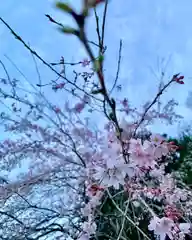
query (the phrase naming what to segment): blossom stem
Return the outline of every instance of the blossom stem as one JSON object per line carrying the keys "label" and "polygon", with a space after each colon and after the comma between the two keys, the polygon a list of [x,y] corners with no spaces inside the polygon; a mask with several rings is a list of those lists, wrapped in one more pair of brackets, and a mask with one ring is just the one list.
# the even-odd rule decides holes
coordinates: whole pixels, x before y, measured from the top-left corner
{"label": "blossom stem", "polygon": [[157,216],[156,215],[154,212],[144,200],[140,197],[139,198],[140,202],[146,207],[153,217]]}
{"label": "blossom stem", "polygon": [[125,216],[125,218],[139,231],[147,240],[151,240],[150,239],[146,234],[147,233],[145,233],[138,227],[136,223],[129,218],[122,210],[120,207],[119,209],[119,207],[113,199],[113,198],[108,189],[106,190],[112,202],[118,211],[124,216]]}
{"label": "blossom stem", "polygon": [[120,240],[122,233],[124,228],[125,222],[126,217],[125,217],[127,214],[129,205],[129,201],[127,201],[126,206],[126,208],[124,212],[124,215],[121,228],[119,233],[118,236],[117,240]]}

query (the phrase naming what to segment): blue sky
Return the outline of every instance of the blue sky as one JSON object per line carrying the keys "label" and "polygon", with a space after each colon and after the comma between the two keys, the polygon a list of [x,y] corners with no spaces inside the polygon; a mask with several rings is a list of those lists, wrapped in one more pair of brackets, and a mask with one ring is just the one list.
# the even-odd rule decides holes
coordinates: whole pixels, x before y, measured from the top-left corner
{"label": "blue sky", "polygon": [[[169,59],[169,62],[165,77],[165,82],[169,80],[173,74],[180,72],[185,76],[185,85],[174,85],[164,96],[165,101],[174,97],[179,103],[178,112],[184,116],[185,121],[192,121],[192,96],[190,102],[191,109],[187,108],[185,103],[189,93],[192,89],[192,35],[191,28],[192,16],[191,12],[192,6],[192,0],[186,0],[185,1],[175,0],[111,0],[109,5],[108,16],[106,27],[106,43],[108,47],[105,61],[106,75],[106,81],[110,86],[113,82],[115,77],[117,62],[119,43],[121,38],[123,42],[122,61],[120,75],[120,82],[123,86],[122,98],[126,97],[130,100],[132,104],[138,107],[146,101],[153,97],[156,93],[162,66],[163,67]],[[44,58],[49,62],[57,62],[63,54],[67,62],[79,61],[85,58],[86,54],[82,46],[75,37],[65,36],[58,31],[55,26],[49,23],[44,15],[49,14],[64,24],[68,25],[73,24],[72,20],[59,11],[54,8],[54,0],[7,0],[1,2],[0,11],[0,16],[5,19],[18,34],[27,42]],[[4,53],[11,58],[27,77],[32,84],[36,84],[38,79],[33,60],[30,53],[11,35],[9,30],[0,22],[0,58],[8,68],[11,76],[22,79],[20,75],[4,56]],[[54,77],[53,73],[39,62],[38,63],[39,70],[44,83],[48,82]],[[165,127],[164,125],[156,124],[154,130],[158,132],[167,132],[171,135],[176,135],[178,131],[178,125]],[[90,41],[96,38],[94,20],[90,17],[87,28]],[[69,2],[78,10],[80,6],[81,0],[70,0]],[[16,169],[10,177],[16,177],[18,170]],[[7,136],[2,132],[0,133],[0,140]],[[5,74],[0,68],[0,78]],[[51,101],[54,95],[49,95]],[[23,166],[24,172],[28,166]],[[98,10],[101,14],[102,7]]]}
{"label": "blue sky", "polygon": [[[179,113],[184,116],[185,121],[191,120],[192,116],[192,112],[185,104],[188,94],[192,89],[191,78],[192,74],[191,70],[192,50],[192,36],[190,29],[192,19],[191,10],[192,3],[188,0],[184,3],[178,0],[154,0],[156,1],[148,0],[111,0],[109,5],[108,18],[106,26],[106,43],[108,47],[105,64],[106,72],[106,80],[109,85],[113,83],[116,70],[119,42],[121,38],[123,41],[122,62],[120,76],[120,82],[123,86],[122,97],[127,96],[133,105],[137,106],[153,97],[155,95],[159,81],[155,74],[160,78],[161,69],[169,59],[169,62],[165,77],[165,81],[169,80],[173,74],[180,72],[185,75],[185,85],[175,85],[165,94],[164,101],[173,97],[177,99],[180,105],[178,109]],[[49,62],[54,62],[59,60],[62,55],[65,57],[66,61],[78,61],[86,57],[86,53],[81,45],[75,37],[65,36],[58,32],[55,26],[48,22],[44,14],[49,14],[64,24],[69,25],[73,24],[72,20],[54,7],[54,1],[43,0],[39,1],[29,0],[22,0],[18,1],[12,0],[2,2],[0,10],[0,14],[25,41],[30,43],[31,47],[35,49],[43,57]],[[9,71],[12,76],[21,78],[16,70],[12,67],[4,56],[4,54],[8,55],[26,75],[31,83],[36,84],[38,80],[33,61],[31,55],[10,33],[8,29],[0,23],[0,57],[9,68]],[[45,82],[51,79],[54,75],[44,66],[38,62],[38,66],[40,70],[42,78]],[[94,19],[90,17],[87,28],[88,35],[91,40],[96,39]],[[166,128],[161,125],[161,130],[167,130],[171,135],[177,132],[177,125]],[[76,9],[80,9],[81,0],[71,0],[70,2]],[[102,7],[98,10],[101,14]]]}

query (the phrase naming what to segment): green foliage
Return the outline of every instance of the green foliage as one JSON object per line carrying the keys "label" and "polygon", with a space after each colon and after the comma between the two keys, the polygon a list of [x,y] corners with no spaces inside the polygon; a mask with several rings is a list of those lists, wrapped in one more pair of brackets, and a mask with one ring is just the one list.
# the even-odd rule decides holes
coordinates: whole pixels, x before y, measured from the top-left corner
{"label": "green foliage", "polygon": [[57,2],[56,5],[56,7],[63,11],[68,13],[72,13],[73,11],[73,10],[68,4],[60,2]]}
{"label": "green foliage", "polygon": [[[178,139],[170,138],[168,140],[169,142],[173,141],[179,148],[176,153],[171,156],[165,170],[168,172],[177,173],[182,181],[190,187],[192,184],[192,136],[184,134]],[[103,197],[102,204],[98,210],[98,216],[96,222],[98,227],[97,232],[97,240],[117,239],[122,226],[124,217],[118,210],[108,195],[107,194]],[[136,224],[138,223],[138,227],[141,228],[146,235],[148,235],[151,240],[155,239],[153,235],[149,233],[148,229],[148,225],[150,220],[150,215],[147,209],[146,212],[142,204],[135,206],[133,201],[129,199],[128,193],[124,192],[122,187],[119,195],[115,189],[110,189],[111,194],[118,207],[124,212],[126,211],[126,204],[129,200],[128,210],[126,215]],[[126,219],[124,223],[124,226],[121,239],[138,240],[145,239],[143,235]],[[158,216],[163,215],[161,204],[162,203],[156,202],[155,205],[155,211]],[[150,137],[147,135],[143,135],[142,139],[147,139]],[[152,202],[148,202],[149,205],[152,204],[154,205]]]}
{"label": "green foliage", "polygon": [[173,155],[172,160],[168,165],[166,170],[169,172],[174,172],[178,173],[179,177],[183,182],[189,186],[192,186],[192,136],[183,134],[179,139],[170,139],[168,140],[173,141],[179,146],[179,150],[177,151],[179,154],[179,156],[175,155]]}
{"label": "green foliage", "polygon": [[78,35],[78,31],[76,29],[69,27],[65,26],[67,27],[59,28],[60,31],[67,34],[71,34]]}
{"label": "green foliage", "polygon": [[[138,229],[126,219],[125,219],[121,212],[117,209],[110,197],[106,194],[103,198],[102,204],[98,210],[99,213],[96,222],[98,227],[97,236],[98,240],[118,239],[119,234],[124,221],[124,226],[121,239],[133,240],[141,239],[145,239],[143,235],[137,230]],[[139,225],[137,226],[142,229],[144,233],[150,237],[153,240],[152,236],[149,236],[148,225],[150,220],[149,216],[148,211],[143,211],[142,206],[135,206],[133,202],[129,199],[128,193],[124,192],[122,187],[122,190],[120,192],[110,188],[110,192],[113,197],[113,199],[119,208],[124,212],[126,212],[126,206],[128,203],[127,215],[134,223]],[[139,223],[136,222],[140,219]]]}

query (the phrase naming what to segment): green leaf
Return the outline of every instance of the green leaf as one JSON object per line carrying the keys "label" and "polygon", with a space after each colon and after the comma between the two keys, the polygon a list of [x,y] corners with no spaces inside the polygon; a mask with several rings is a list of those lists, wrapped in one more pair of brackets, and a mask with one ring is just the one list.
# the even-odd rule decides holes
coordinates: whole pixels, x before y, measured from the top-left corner
{"label": "green leaf", "polygon": [[57,2],[56,5],[56,7],[68,13],[72,13],[73,11],[73,10],[68,4],[60,2]]}
{"label": "green leaf", "polygon": [[103,62],[104,60],[104,55],[100,55],[98,59],[99,62]]}
{"label": "green leaf", "polygon": [[100,61],[99,60],[95,60],[94,63],[94,69],[97,73],[99,71],[100,67]]}
{"label": "green leaf", "polygon": [[62,27],[64,28],[59,28],[60,31],[66,33],[67,34],[71,34],[78,35],[78,31],[76,29],[69,27]]}

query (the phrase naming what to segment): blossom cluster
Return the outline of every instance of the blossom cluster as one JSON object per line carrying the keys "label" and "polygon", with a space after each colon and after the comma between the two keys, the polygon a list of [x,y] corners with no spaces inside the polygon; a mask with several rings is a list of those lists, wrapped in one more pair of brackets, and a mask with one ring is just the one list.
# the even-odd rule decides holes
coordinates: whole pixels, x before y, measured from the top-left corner
{"label": "blossom cluster", "polygon": [[[139,205],[143,204],[148,210],[151,215],[151,220],[148,227],[149,231],[153,231],[155,235],[160,237],[161,240],[165,240],[167,235],[170,239],[185,239],[185,234],[190,233],[190,221],[186,223],[187,216],[192,214],[189,209],[189,203],[192,196],[190,191],[182,188],[178,187],[173,175],[165,173],[165,167],[172,153],[173,153],[179,148],[172,142],[168,142],[165,138],[158,134],[153,134],[146,140],[142,140],[138,138],[131,137],[125,134],[122,142],[117,138],[114,131],[112,131],[108,127],[108,138],[106,146],[102,146],[99,158],[96,164],[89,164],[87,167],[87,180],[89,184],[87,184],[87,196],[89,197],[89,201],[82,210],[82,215],[88,219],[83,225],[83,230],[78,239],[90,239],[88,238],[97,232],[97,226],[94,220],[96,216],[96,209],[101,203],[102,196],[106,194],[112,187],[118,191],[123,187],[124,191],[128,193],[132,200]],[[165,214],[159,217],[148,204],[149,200],[152,201],[161,203]],[[130,132],[126,128],[124,132]]]}

